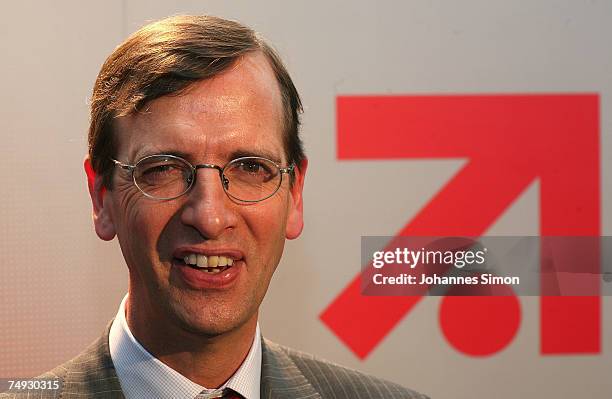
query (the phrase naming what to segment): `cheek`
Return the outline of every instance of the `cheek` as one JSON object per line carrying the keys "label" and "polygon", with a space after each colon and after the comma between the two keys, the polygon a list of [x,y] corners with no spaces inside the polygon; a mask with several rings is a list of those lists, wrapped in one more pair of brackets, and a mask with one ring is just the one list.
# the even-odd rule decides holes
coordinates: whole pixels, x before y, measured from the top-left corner
{"label": "cheek", "polygon": [[157,249],[160,236],[171,218],[175,208],[169,203],[159,202],[150,200],[142,195],[139,191],[129,188],[117,193],[121,199],[115,210],[118,216],[115,220],[117,221],[117,234],[123,251],[130,263],[141,263],[143,258]]}
{"label": "cheek", "polygon": [[273,197],[266,201],[250,207],[243,213],[243,217],[254,238],[257,247],[256,252],[263,255],[266,262],[275,261],[281,255],[284,244],[287,219],[287,202],[285,196],[278,196],[278,198]]}
{"label": "cheek", "polygon": [[113,193],[114,203],[116,204],[115,209],[116,213],[119,217],[115,219],[118,224],[128,220],[128,216],[134,216],[138,214],[139,206],[144,199],[139,190],[130,183],[117,183],[112,192]]}

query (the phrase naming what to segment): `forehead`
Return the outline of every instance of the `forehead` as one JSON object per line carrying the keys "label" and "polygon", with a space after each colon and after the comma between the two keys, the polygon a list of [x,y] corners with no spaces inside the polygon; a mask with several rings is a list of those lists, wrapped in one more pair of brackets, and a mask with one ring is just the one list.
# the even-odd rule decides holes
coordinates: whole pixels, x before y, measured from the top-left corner
{"label": "forehead", "polygon": [[117,137],[117,156],[132,161],[153,153],[170,152],[184,153],[196,158],[227,158],[231,153],[244,152],[275,154],[278,160],[284,159],[283,142],[283,105],[278,83],[267,59],[261,52],[246,54],[224,72],[210,79],[194,83],[181,94],[164,96],[149,103],[143,111],[117,119],[115,126]]}

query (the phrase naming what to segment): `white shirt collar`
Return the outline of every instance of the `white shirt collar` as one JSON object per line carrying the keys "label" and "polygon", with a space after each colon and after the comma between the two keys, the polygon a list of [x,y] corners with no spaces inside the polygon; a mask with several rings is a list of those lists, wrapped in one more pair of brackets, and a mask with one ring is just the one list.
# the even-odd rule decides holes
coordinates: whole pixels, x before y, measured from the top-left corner
{"label": "white shirt collar", "polygon": [[232,377],[220,389],[207,389],[195,383],[160,361],[147,351],[133,336],[126,321],[125,314],[125,304],[128,296],[126,295],[121,302],[117,315],[113,321],[109,335],[109,341],[110,355],[126,399],[156,398],[163,399],[194,399],[199,393],[211,393],[219,391],[225,388],[230,388],[240,394],[247,399],[259,399],[262,355],[261,340],[259,325],[257,327],[251,348],[245,360]]}

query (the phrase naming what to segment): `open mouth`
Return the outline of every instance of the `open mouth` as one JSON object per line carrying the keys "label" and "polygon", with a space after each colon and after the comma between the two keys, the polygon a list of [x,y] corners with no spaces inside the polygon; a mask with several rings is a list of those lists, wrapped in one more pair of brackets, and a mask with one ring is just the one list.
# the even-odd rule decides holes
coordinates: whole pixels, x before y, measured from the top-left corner
{"label": "open mouth", "polygon": [[175,258],[178,264],[183,264],[199,271],[211,274],[215,274],[220,273],[232,267],[235,259],[224,256],[208,256],[200,254],[191,253],[181,258]]}

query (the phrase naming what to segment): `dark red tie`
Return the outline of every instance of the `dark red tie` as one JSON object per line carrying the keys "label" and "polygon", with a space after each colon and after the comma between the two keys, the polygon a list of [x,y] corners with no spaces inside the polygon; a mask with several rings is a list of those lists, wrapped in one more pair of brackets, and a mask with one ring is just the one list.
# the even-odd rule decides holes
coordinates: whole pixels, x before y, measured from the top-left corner
{"label": "dark red tie", "polygon": [[225,399],[244,399],[243,396],[232,390],[228,388],[224,389],[222,398]]}

